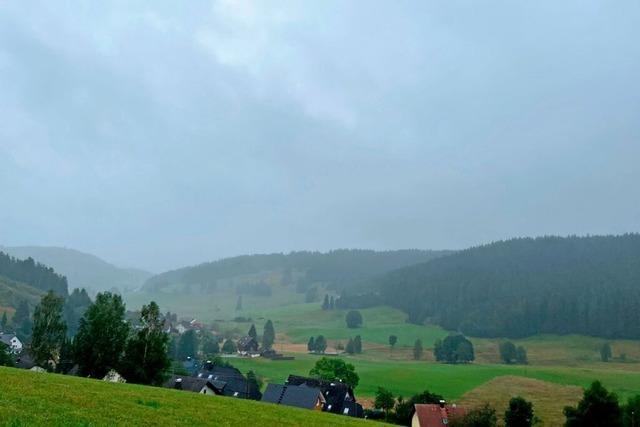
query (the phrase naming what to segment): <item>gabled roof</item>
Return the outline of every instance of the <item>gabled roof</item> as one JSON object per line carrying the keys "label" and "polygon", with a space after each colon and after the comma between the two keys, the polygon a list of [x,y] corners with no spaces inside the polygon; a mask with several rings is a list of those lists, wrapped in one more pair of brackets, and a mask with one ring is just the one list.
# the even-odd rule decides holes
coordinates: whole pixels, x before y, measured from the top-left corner
{"label": "gabled roof", "polygon": [[262,401],[307,409],[314,409],[318,403],[324,404],[325,400],[321,392],[317,389],[305,386],[286,385],[274,384],[268,384],[267,388],[263,394]]}
{"label": "gabled roof", "polygon": [[[305,377],[294,375],[289,375],[286,385],[303,385],[317,389],[321,391],[326,402],[324,407],[324,411],[333,413],[358,417],[363,416],[363,410],[361,405],[357,404],[354,393],[352,388],[345,384],[338,381],[330,381],[314,378]],[[345,408],[349,410],[345,413]]]}
{"label": "gabled roof", "polygon": [[11,333],[4,333],[0,334],[0,342],[10,346],[12,345],[12,340],[15,338],[17,338],[15,334]]}
{"label": "gabled roof", "polygon": [[240,338],[237,342],[238,349],[239,348],[240,348],[244,349],[250,346],[255,346],[256,350],[258,346],[258,343],[256,339],[252,337],[247,335]]}
{"label": "gabled roof", "polygon": [[181,390],[189,391],[199,393],[205,386],[212,390],[217,394],[222,394],[221,390],[220,390],[211,382],[206,379],[194,377],[174,375],[168,380],[164,384],[164,388],[171,388]]}
{"label": "gabled roof", "polygon": [[465,409],[454,405],[422,404],[415,404],[416,415],[418,419],[420,427],[440,427],[449,424],[451,419],[457,417],[461,417],[465,415]]}
{"label": "gabled roof", "polygon": [[225,383],[223,394],[227,396],[256,400],[260,400],[261,396],[262,396],[256,384],[248,382],[244,375],[236,368],[229,367],[211,366],[211,369],[206,369],[202,370],[196,374],[196,378],[199,378],[214,382],[217,381],[221,381]]}

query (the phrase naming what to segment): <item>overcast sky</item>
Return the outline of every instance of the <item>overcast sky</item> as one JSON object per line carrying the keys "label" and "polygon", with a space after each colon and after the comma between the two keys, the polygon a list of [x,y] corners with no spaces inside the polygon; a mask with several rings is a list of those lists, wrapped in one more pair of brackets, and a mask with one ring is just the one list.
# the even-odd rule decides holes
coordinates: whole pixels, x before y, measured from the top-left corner
{"label": "overcast sky", "polygon": [[624,1],[328,1],[23,1],[1,0],[0,5],[0,245],[60,245],[90,252],[116,263],[156,271],[237,254],[305,249],[358,248],[457,248],[514,236],[618,233],[640,231],[640,1]]}

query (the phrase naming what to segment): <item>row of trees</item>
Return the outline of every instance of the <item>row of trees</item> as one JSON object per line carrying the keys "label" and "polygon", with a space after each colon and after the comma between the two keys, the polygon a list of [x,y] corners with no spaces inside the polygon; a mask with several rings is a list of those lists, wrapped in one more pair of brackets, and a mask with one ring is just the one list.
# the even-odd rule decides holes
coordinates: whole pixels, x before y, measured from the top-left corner
{"label": "row of trees", "polygon": [[33,332],[29,351],[36,365],[52,370],[65,373],[77,363],[79,375],[100,378],[114,368],[130,382],[145,384],[161,384],[170,363],[167,351],[169,336],[163,330],[164,319],[156,303],[152,302],[142,307],[139,318],[139,327],[132,329],[129,322],[125,321],[125,306],[120,296],[106,292],[98,294],[95,301],[89,306],[79,322],[78,331],[73,339],[68,338],[67,333],[68,326],[64,314],[64,299],[50,290],[35,308],[33,316]]}
{"label": "row of trees", "polygon": [[308,351],[318,353],[324,353],[327,347],[327,342],[323,335],[320,335],[316,337],[310,337],[307,346]]}
{"label": "row of trees", "polygon": [[526,349],[522,346],[516,346],[510,341],[504,341],[499,344],[499,350],[500,356],[503,362],[507,364],[528,364],[528,359]]}
{"label": "row of trees", "polygon": [[449,335],[443,340],[438,339],[435,343],[433,352],[436,360],[441,362],[452,363],[467,363],[472,362],[475,358],[474,349],[472,343],[467,338],[460,334],[455,335]]}

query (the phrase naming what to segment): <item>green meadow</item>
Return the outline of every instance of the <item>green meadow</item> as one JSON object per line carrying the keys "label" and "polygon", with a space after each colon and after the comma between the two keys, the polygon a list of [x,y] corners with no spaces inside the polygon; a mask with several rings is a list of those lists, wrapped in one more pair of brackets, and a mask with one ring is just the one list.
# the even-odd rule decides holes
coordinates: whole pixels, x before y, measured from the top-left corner
{"label": "green meadow", "polygon": [[264,403],[217,396],[207,396],[193,393],[161,388],[126,384],[109,383],[97,380],[43,373],[0,367],[0,425],[13,426],[128,426],[132,425],[149,426],[189,426],[200,425],[233,426],[261,425],[296,426],[302,425],[315,426],[333,425],[346,426],[371,425],[371,421],[366,421],[330,414]]}

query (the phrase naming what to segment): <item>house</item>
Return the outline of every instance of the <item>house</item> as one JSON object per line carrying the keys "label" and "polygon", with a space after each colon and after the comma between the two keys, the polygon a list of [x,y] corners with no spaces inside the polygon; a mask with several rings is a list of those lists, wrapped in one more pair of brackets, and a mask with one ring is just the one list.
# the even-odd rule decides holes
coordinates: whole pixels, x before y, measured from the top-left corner
{"label": "house", "polygon": [[295,375],[289,375],[285,385],[295,385],[299,386],[304,385],[319,390],[322,394],[325,400],[323,411],[343,415],[354,417],[364,417],[364,412],[363,407],[357,402],[352,388],[342,382],[336,381],[329,381],[313,378],[303,377]]}
{"label": "house", "polygon": [[23,350],[23,345],[16,335],[11,333],[0,333],[0,344],[3,344],[9,347],[10,351],[15,354],[19,353]]}
{"label": "house", "polygon": [[315,388],[309,387],[303,384],[299,386],[293,385],[268,384],[267,388],[262,397],[262,401],[277,404],[296,407],[306,409],[322,411],[326,403],[326,401],[321,391]]}
{"label": "house", "polygon": [[182,367],[188,372],[192,375],[193,375],[199,371],[200,365],[198,361],[196,359],[189,356],[186,360],[182,362]]}
{"label": "house", "polygon": [[255,353],[257,353],[259,344],[256,339],[252,337],[247,335],[240,338],[237,342],[237,351],[242,355],[249,355]]}
{"label": "house", "polygon": [[451,419],[464,416],[466,412],[464,408],[456,406],[455,404],[449,405],[445,404],[445,401],[440,401],[440,404],[415,404],[415,412],[412,419],[412,427],[439,427],[449,424]]}
{"label": "house", "polygon": [[169,388],[209,395],[220,395],[223,393],[215,383],[206,379],[194,377],[174,375],[162,385],[166,388]]}
{"label": "house", "polygon": [[215,366],[209,362],[204,365],[202,370],[195,375],[198,378],[205,379],[213,382],[217,382],[222,395],[244,399],[260,400],[262,395],[256,383],[250,381],[236,368],[224,366]]}

